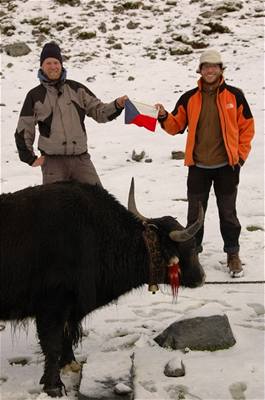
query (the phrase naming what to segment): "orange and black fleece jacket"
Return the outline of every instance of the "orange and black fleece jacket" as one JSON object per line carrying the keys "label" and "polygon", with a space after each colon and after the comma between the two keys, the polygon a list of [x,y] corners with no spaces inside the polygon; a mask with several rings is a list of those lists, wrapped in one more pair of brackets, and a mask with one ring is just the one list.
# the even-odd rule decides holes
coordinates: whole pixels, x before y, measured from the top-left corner
{"label": "orange and black fleece jacket", "polygon": [[[222,79],[218,88],[217,95],[217,105],[220,121],[223,138],[230,165],[235,165],[239,163],[242,165],[247,158],[251,148],[251,141],[254,135],[254,120],[249,106],[241,90],[235,87],[226,84],[224,80]],[[173,111],[165,116],[159,119],[162,128],[168,133],[172,135],[184,132],[187,127],[188,129],[185,153],[185,165],[190,166],[194,165],[193,152],[196,134],[196,129],[200,114],[202,103],[202,79],[200,79],[197,87],[184,93],[178,101]]]}

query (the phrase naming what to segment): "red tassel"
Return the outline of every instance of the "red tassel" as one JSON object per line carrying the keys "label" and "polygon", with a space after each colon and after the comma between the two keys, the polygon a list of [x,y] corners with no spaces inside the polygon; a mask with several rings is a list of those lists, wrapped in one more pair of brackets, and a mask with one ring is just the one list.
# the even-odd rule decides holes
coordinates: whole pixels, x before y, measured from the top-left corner
{"label": "red tassel", "polygon": [[178,294],[178,290],[180,285],[180,268],[178,263],[174,263],[174,264],[169,265],[169,280],[172,291],[173,299],[176,299]]}

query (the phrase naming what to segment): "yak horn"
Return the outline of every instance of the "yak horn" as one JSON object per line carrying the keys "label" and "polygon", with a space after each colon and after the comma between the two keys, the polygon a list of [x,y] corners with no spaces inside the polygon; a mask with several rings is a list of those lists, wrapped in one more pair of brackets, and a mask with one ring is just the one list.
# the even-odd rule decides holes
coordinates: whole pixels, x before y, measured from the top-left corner
{"label": "yak horn", "polygon": [[141,220],[146,222],[148,219],[139,213],[137,209],[135,201],[134,184],[134,178],[132,178],[129,192],[128,201],[128,210],[131,212]]}
{"label": "yak horn", "polygon": [[199,201],[199,211],[197,220],[191,225],[186,228],[182,230],[175,230],[170,232],[169,235],[172,240],[178,242],[183,242],[188,240],[192,238],[199,230],[202,226],[204,218],[204,211],[201,203]]}

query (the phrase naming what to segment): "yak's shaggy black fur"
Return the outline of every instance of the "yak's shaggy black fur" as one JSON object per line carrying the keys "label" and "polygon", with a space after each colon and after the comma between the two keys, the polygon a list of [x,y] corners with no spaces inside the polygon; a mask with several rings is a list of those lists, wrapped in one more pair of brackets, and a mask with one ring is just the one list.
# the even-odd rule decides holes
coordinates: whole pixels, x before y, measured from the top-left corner
{"label": "yak's shaggy black fur", "polygon": [[[0,216],[1,230],[0,319],[20,321],[30,317],[35,318],[41,347],[45,357],[44,375],[41,380],[44,385],[44,390],[52,396],[61,396],[63,384],[59,374],[61,367],[74,360],[72,347],[81,337],[81,320],[92,311],[112,301],[133,288],[138,287],[149,281],[149,255],[142,235],[144,228],[143,224],[105,190],[99,187],[75,182],[62,182],[53,184],[32,187],[12,193],[0,195],[1,212]],[[168,263],[170,257],[178,255],[178,244],[170,239],[161,219],[161,228],[159,224],[160,219],[156,219],[157,233],[161,246],[161,253]],[[202,277],[195,267],[194,274],[187,271],[182,274],[183,284],[194,287],[202,282]],[[186,244],[185,258],[189,257],[193,244]]]}

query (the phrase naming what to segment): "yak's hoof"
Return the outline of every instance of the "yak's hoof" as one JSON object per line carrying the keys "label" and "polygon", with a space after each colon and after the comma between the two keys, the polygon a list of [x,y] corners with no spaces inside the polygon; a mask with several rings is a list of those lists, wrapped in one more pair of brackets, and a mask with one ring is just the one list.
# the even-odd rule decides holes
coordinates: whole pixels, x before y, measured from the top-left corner
{"label": "yak's hoof", "polygon": [[45,388],[44,386],[44,392],[48,394],[50,397],[54,398],[58,397],[62,397],[63,395],[62,389],[61,387],[51,388]]}

